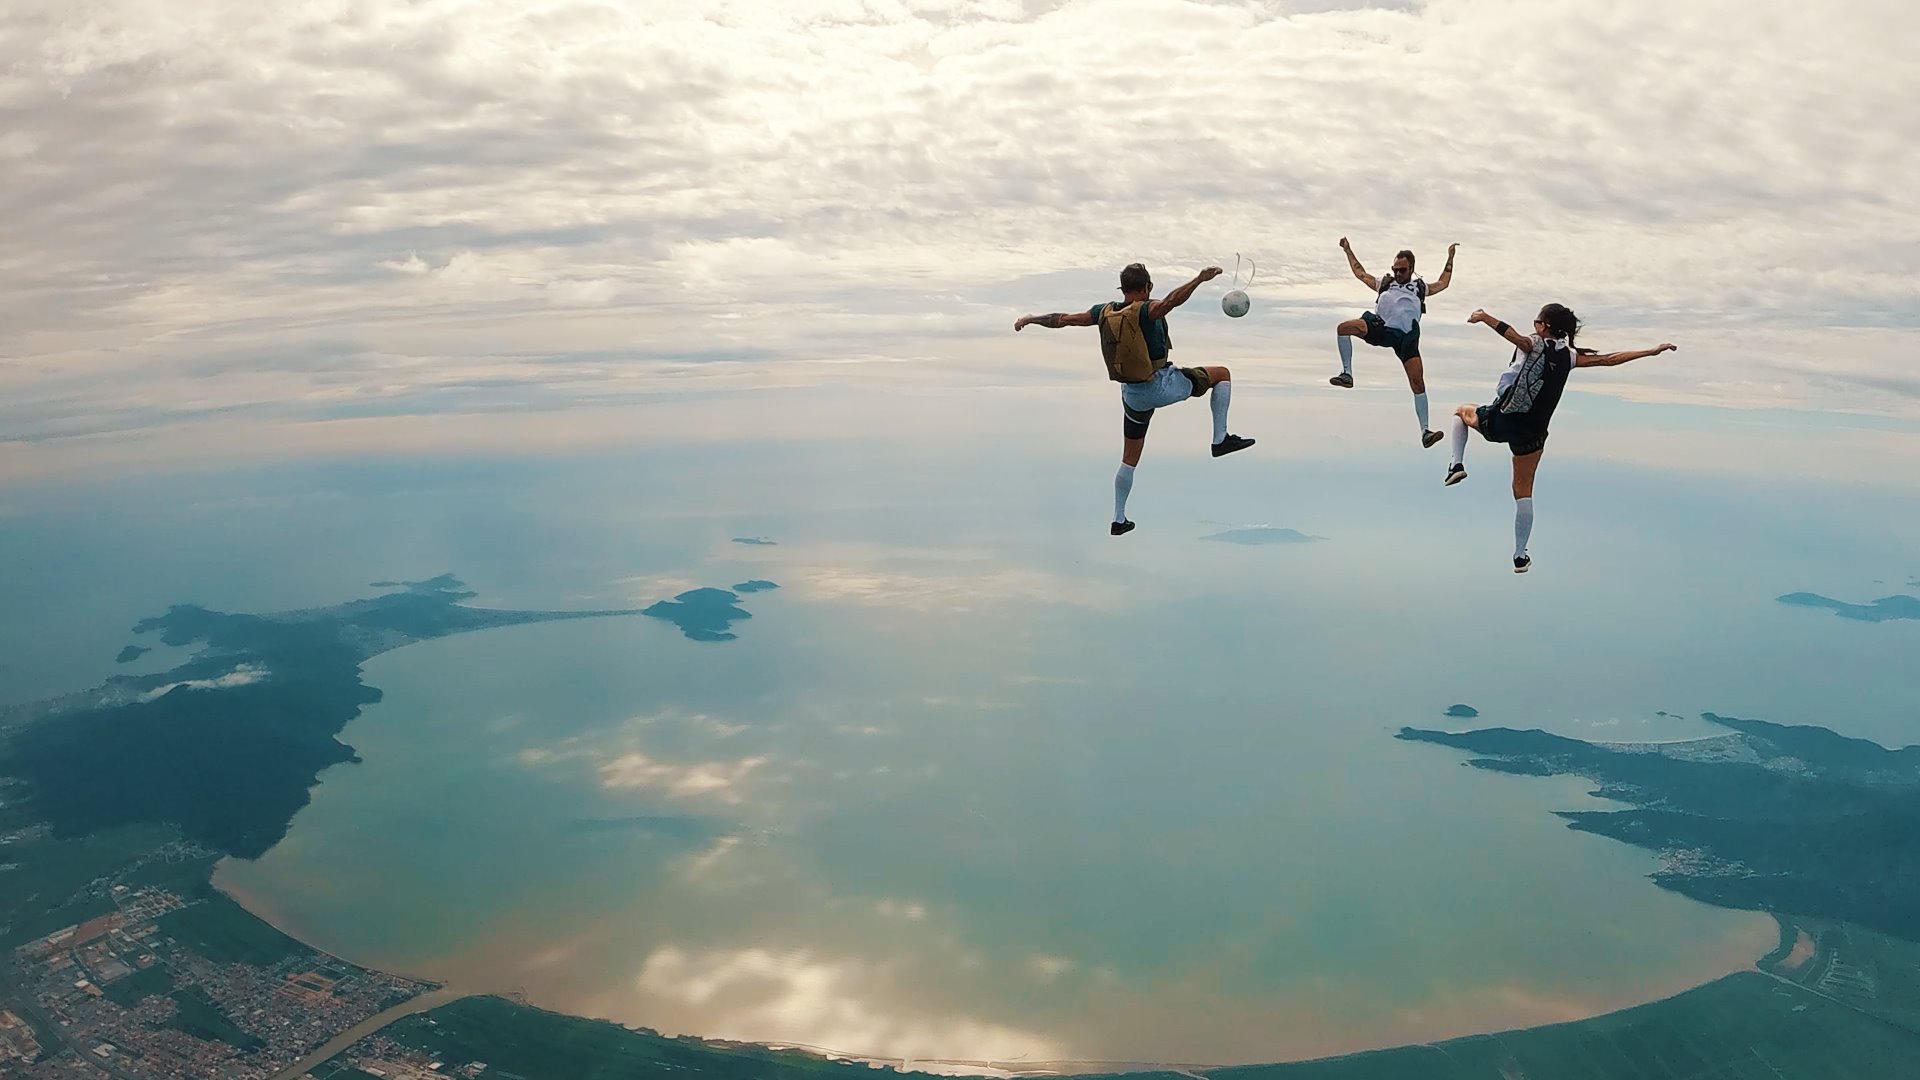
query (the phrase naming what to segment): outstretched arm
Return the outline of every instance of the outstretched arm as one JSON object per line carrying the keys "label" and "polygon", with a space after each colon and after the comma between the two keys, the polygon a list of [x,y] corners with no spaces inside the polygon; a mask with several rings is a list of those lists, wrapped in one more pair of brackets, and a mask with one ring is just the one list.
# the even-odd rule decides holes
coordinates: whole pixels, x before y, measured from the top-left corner
{"label": "outstretched arm", "polygon": [[1638,359],[1645,358],[1676,349],[1672,343],[1663,343],[1653,348],[1609,353],[1580,352],[1574,360],[1577,367],[1614,366]]}
{"label": "outstretched arm", "polygon": [[1352,271],[1356,277],[1377,293],[1379,288],[1377,279],[1366,272],[1353,253],[1347,238],[1342,237],[1339,242],[1340,247],[1346,255]]}
{"label": "outstretched arm", "polygon": [[1450,283],[1451,276],[1457,244],[1450,244],[1448,248],[1448,258],[1441,274],[1434,283],[1428,286],[1427,295],[1431,296],[1445,290]]}
{"label": "outstretched arm", "polygon": [[1200,284],[1220,275],[1223,271],[1217,266],[1209,266],[1189,281],[1173,290],[1166,296],[1150,303],[1147,314],[1152,318],[1163,318],[1167,312],[1185,303]]}
{"label": "outstretched arm", "polygon": [[1490,315],[1483,310],[1476,309],[1469,318],[1468,323],[1482,323],[1491,327],[1510,342],[1517,348],[1528,349],[1532,348],[1532,341],[1529,336]]}
{"label": "outstretched arm", "polygon": [[1013,327],[1016,332],[1031,324],[1052,328],[1059,328],[1071,326],[1093,326],[1093,316],[1089,310],[1069,313],[1051,313],[1043,315],[1027,315],[1017,320]]}

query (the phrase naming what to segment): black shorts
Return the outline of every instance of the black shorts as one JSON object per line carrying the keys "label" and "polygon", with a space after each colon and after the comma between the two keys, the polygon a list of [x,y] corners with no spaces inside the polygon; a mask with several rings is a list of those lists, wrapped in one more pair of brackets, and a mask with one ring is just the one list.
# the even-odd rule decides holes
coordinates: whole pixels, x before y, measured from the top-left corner
{"label": "black shorts", "polygon": [[1388,326],[1375,312],[1362,312],[1361,317],[1367,328],[1363,339],[1368,345],[1392,348],[1396,355],[1403,363],[1420,356],[1419,348],[1420,328],[1417,320],[1408,331],[1401,331]]}
{"label": "black shorts", "polygon": [[1535,424],[1524,414],[1501,413],[1490,406],[1479,406],[1476,415],[1476,428],[1487,441],[1508,444],[1514,457],[1524,456],[1542,451],[1549,432]]}

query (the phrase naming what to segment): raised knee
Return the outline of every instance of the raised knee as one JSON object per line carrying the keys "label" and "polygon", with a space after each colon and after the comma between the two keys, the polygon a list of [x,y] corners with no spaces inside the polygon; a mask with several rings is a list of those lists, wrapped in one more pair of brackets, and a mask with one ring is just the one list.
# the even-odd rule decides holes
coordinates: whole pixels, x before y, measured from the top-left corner
{"label": "raised knee", "polygon": [[1216,373],[1213,380],[1215,384],[1231,381],[1232,375],[1229,368],[1223,367],[1216,368]]}

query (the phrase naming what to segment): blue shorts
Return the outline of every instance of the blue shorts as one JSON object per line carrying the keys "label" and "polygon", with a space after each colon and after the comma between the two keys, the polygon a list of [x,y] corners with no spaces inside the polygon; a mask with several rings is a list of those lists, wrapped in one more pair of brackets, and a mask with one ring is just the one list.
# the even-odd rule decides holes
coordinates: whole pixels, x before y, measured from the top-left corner
{"label": "blue shorts", "polygon": [[1121,384],[1121,399],[1126,409],[1143,413],[1193,397],[1201,396],[1210,388],[1210,382],[1204,370],[1199,368],[1180,368],[1170,365],[1159,368],[1147,381]]}

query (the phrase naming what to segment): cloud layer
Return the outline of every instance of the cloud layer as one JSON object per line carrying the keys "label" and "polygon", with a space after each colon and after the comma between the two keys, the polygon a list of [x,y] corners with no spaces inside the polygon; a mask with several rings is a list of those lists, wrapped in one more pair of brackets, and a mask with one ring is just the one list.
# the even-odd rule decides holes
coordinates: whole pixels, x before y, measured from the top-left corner
{"label": "cloud layer", "polygon": [[0,439],[40,439],[213,421],[243,413],[284,421],[654,400],[743,364],[776,372],[784,361],[907,361],[1021,350],[1035,363],[1065,362],[1061,335],[1040,346],[1005,334],[1012,315],[1077,305],[1109,292],[1115,266],[1139,258],[1163,280],[1242,251],[1261,259],[1254,318],[1234,329],[1286,349],[1324,349],[1328,320],[1365,304],[1333,243],[1348,234],[1371,269],[1411,245],[1435,273],[1447,242],[1461,242],[1459,273],[1435,320],[1565,298],[1600,332],[1688,339],[1675,381],[1719,380],[1725,403],[1797,403],[1916,416],[1903,341],[1920,317],[1920,212],[1902,185],[1920,163],[1920,78],[1892,27],[1905,15],[1891,0],[1822,7],[1769,0],[1548,6],[1505,0],[1361,3],[1167,0],[795,0],[779,4],[316,0],[275,5],[25,1],[0,12],[0,206],[12,228],[0,268]]}

